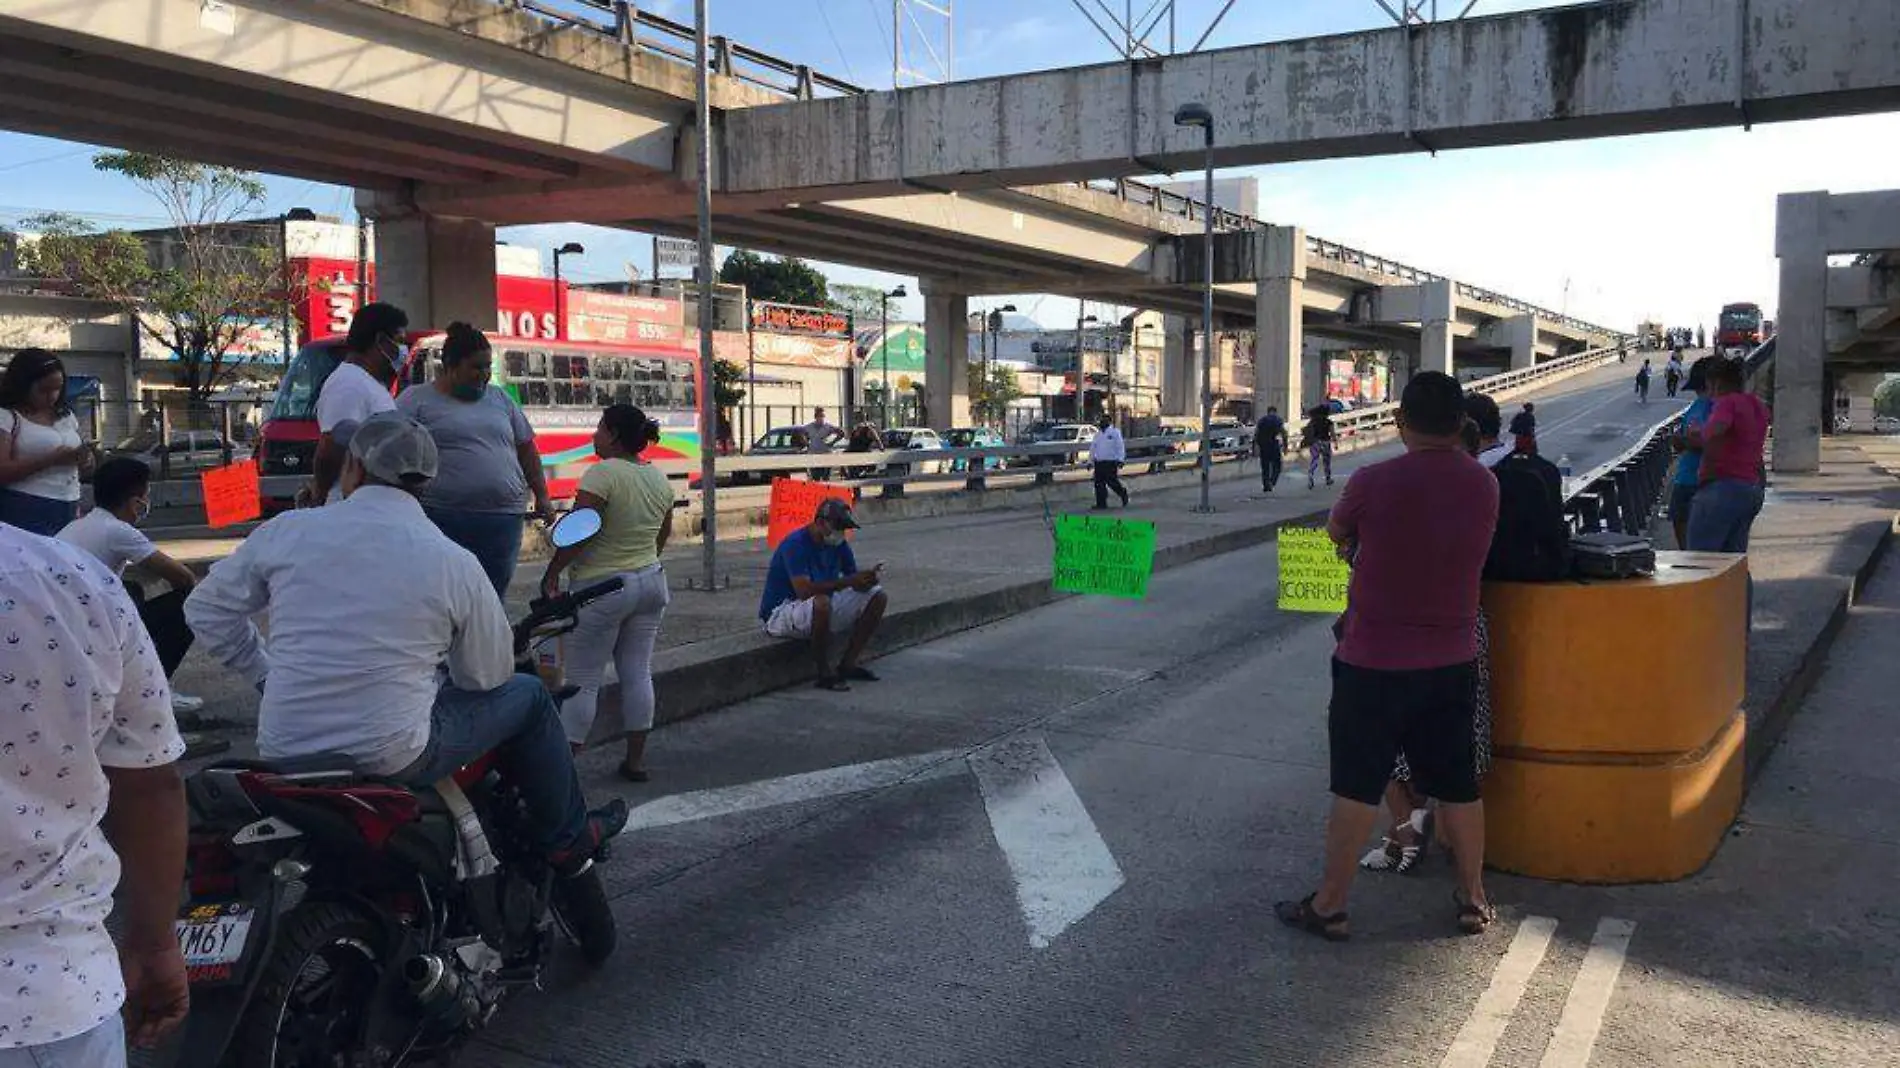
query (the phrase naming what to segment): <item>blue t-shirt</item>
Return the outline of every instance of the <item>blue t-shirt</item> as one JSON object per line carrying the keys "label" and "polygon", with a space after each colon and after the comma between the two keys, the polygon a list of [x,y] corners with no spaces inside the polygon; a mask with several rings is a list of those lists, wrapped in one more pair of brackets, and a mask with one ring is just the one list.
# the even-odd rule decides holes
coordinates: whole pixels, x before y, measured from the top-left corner
{"label": "blue t-shirt", "polygon": [[[1702,453],[1698,450],[1686,450],[1678,457],[1673,480],[1674,485],[1696,486],[1699,482],[1699,471]],[[1713,405],[1713,398],[1699,395],[1685,412],[1683,418],[1683,431],[1700,428],[1708,421]]]}
{"label": "blue t-shirt", "polygon": [[798,599],[793,582],[793,576],[802,576],[814,582],[834,581],[855,573],[858,569],[853,552],[848,542],[835,547],[824,546],[812,538],[807,525],[791,533],[778,545],[770,561],[759,612],[760,620],[768,620],[775,609],[786,602]]}

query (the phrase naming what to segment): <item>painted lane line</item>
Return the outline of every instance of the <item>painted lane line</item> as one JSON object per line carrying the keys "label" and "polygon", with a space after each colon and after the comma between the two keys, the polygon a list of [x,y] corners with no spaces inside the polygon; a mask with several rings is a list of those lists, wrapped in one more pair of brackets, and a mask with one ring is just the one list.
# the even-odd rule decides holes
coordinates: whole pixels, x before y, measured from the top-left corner
{"label": "painted lane line", "polygon": [[1019,904],[1028,925],[1030,946],[1041,950],[1124,884],[1124,876],[1064,772],[1042,738],[1019,738],[971,755],[967,762],[977,778],[995,837],[1014,876]]}
{"label": "painted lane line", "polygon": [[628,831],[668,826],[754,810],[869,791],[908,781],[922,781],[965,773],[960,751],[940,751],[837,767],[745,784],[669,795],[634,808],[627,825]]}
{"label": "painted lane line", "polygon": [[1489,985],[1478,1000],[1441,1063],[1441,1068],[1486,1068],[1534,974],[1543,960],[1558,925],[1557,919],[1541,916],[1526,916],[1520,924],[1507,951],[1495,969]]}
{"label": "painted lane line", "polygon": [[1591,943],[1567,998],[1553,1036],[1540,1063],[1540,1068],[1586,1068],[1593,1053],[1615,985],[1619,977],[1636,924],[1631,921],[1607,917],[1599,921]]}

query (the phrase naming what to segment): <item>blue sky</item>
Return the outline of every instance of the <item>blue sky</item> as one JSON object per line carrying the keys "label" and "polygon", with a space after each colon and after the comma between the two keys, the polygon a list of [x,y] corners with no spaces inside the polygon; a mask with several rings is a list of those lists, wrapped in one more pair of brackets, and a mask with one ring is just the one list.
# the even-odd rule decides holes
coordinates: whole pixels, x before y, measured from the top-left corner
{"label": "blue sky", "polygon": [[[1774,196],[1781,192],[1823,188],[1839,192],[1900,186],[1891,146],[1900,142],[1900,114],[1595,141],[1244,169],[1261,179],[1260,217],[1617,327],[1653,316],[1674,323],[1708,322],[1724,301],[1753,299],[1771,310],[1775,300]],[[890,0],[713,0],[713,32],[869,87],[887,87],[891,78]],[[963,78],[1112,60],[1116,54],[1068,0],[956,0],[955,74]],[[39,210],[65,210],[131,226],[158,223],[155,206],[120,180],[92,172],[88,146],[0,132],[0,226]],[[1238,3],[1207,44],[1212,47],[1369,28],[1390,22],[1374,0],[1280,0]],[[505,230],[504,240],[543,247],[580,239],[590,253],[566,265],[578,279],[624,279],[623,262],[648,268],[646,238],[591,227],[545,226]],[[348,189],[276,177],[269,182],[272,213],[296,206],[347,216],[353,201]],[[1206,27],[1223,0],[1178,0],[1177,23],[1183,49]],[[1028,294],[1008,300],[1051,325],[1074,321],[1074,301]],[[834,280],[893,285],[904,279],[827,264]],[[1479,15],[1544,5],[1520,0],[1479,0]],[[690,2],[642,4],[683,22],[691,17]],[[922,313],[914,298],[904,314]]]}

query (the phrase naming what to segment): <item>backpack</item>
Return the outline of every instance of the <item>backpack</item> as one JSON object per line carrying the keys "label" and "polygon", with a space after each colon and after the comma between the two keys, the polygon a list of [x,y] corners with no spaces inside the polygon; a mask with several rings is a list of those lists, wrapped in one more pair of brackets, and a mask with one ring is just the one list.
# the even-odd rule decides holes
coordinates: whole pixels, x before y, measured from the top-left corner
{"label": "backpack", "polygon": [[1499,488],[1498,520],[1483,574],[1486,580],[1525,582],[1549,582],[1567,578],[1571,569],[1571,532],[1563,510],[1561,473],[1552,462],[1528,453],[1514,453],[1492,466]]}

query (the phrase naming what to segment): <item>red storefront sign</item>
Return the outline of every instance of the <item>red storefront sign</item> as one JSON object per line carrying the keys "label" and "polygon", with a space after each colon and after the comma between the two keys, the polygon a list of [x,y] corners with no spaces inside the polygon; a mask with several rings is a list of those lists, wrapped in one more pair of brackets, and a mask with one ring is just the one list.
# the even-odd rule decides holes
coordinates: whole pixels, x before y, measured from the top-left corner
{"label": "red storefront sign", "polygon": [[783,333],[832,337],[850,337],[851,322],[847,315],[832,310],[756,301],[752,306],[752,325],[755,331],[769,331]]}

